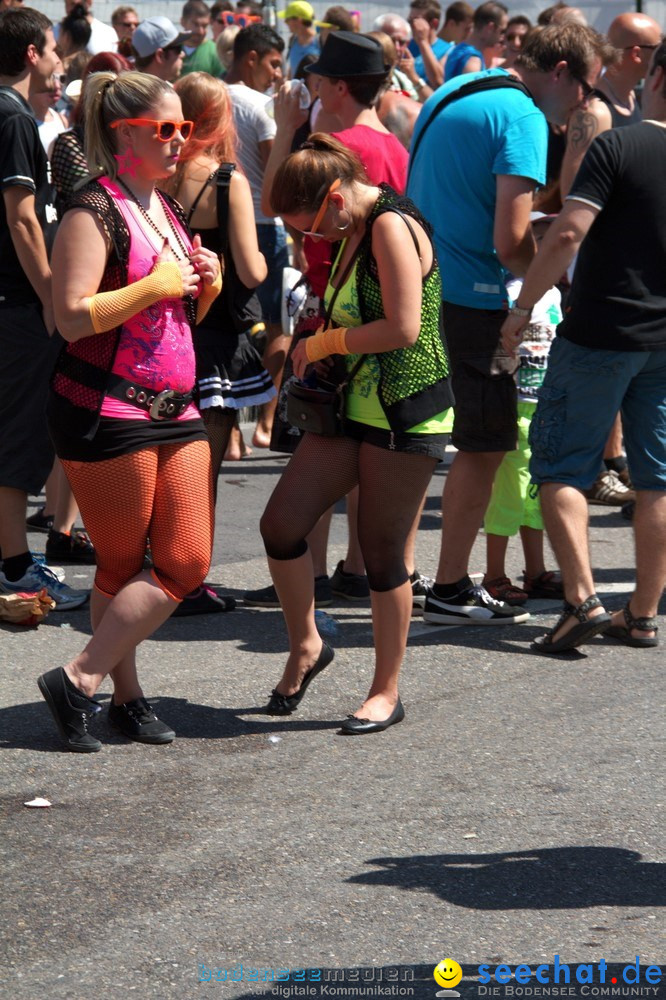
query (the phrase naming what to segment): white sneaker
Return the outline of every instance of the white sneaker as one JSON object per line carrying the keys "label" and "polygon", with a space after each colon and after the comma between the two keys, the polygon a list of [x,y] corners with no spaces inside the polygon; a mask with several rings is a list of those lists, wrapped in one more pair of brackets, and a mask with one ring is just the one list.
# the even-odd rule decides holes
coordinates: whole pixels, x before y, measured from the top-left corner
{"label": "white sneaker", "polygon": [[38,592],[45,589],[56,604],[55,611],[67,611],[78,607],[86,602],[89,596],[89,591],[76,590],[59,581],[57,577],[49,568],[43,565],[33,563],[23,577],[16,581],[11,582],[6,579],[4,573],[0,572],[0,591],[8,594],[23,592]]}

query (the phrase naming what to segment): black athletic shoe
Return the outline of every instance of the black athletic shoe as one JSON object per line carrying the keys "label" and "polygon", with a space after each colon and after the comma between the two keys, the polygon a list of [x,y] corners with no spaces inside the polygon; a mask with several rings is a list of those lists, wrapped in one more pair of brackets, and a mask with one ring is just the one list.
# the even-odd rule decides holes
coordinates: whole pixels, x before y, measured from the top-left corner
{"label": "black athletic shoe", "polygon": [[173,613],[171,617],[179,617],[228,612],[234,610],[237,604],[234,598],[220,594],[211,587],[204,585],[187,595],[181,602]]}
{"label": "black athletic shoe", "polygon": [[351,601],[362,601],[368,599],[370,595],[370,591],[367,576],[363,574],[355,574],[344,571],[344,562],[342,559],[337,565],[336,569],[330,580],[331,593]]}
{"label": "black athletic shoe", "polygon": [[102,744],[87,731],[88,719],[100,711],[102,706],[90,699],[77,689],[69,679],[62,668],[54,668],[39,677],[37,683],[41,693],[45,699],[54,719],[64,746],[70,751],[84,753],[101,751]]}
{"label": "black athletic shoe", "polygon": [[96,561],[94,548],[87,534],[82,531],[73,531],[70,535],[50,529],[46,543],[45,552],[47,562],[52,562],[67,564],[76,564],[95,565]]}
{"label": "black athletic shoe", "polygon": [[[248,607],[280,608],[281,604],[274,585],[270,585],[260,589],[246,592],[243,597],[243,603]],[[333,599],[331,588],[331,582],[328,576],[315,577],[314,586],[315,608],[331,606]]]}
{"label": "black athletic shoe", "polygon": [[520,607],[513,607],[492,598],[482,586],[474,585],[451,597],[443,598],[438,596],[431,590],[426,594],[423,621],[435,624],[480,625],[509,625],[523,622],[530,617],[529,613]]}
{"label": "black athletic shoe", "polygon": [[157,718],[151,706],[145,698],[141,697],[118,706],[111,700],[108,711],[108,720],[110,725],[131,740],[143,743],[154,744],[164,744],[172,742],[176,735],[166,724]]}
{"label": "black athletic shoe", "polygon": [[412,614],[420,613],[424,609],[427,596],[433,583],[432,579],[421,574],[415,569],[414,573],[410,576],[409,580],[412,588],[412,597],[413,605]]}
{"label": "black athletic shoe", "polygon": [[29,531],[35,531],[47,533],[52,529],[54,521],[54,515],[49,515],[45,514],[45,508],[41,507],[33,514],[26,518],[26,526]]}

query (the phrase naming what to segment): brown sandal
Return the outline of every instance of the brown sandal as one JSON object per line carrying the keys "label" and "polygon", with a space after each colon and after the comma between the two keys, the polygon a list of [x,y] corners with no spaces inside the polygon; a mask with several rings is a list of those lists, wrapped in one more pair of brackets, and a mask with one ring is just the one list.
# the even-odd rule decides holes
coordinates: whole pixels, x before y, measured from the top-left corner
{"label": "brown sandal", "polygon": [[[639,648],[653,648],[659,645],[659,641],[656,634],[658,630],[656,618],[641,617],[635,618],[631,613],[629,601],[623,610],[626,626],[611,625],[604,630],[605,635],[617,639],[626,645]],[[655,635],[651,637],[635,637],[630,634],[633,629],[641,631],[654,631]]]}

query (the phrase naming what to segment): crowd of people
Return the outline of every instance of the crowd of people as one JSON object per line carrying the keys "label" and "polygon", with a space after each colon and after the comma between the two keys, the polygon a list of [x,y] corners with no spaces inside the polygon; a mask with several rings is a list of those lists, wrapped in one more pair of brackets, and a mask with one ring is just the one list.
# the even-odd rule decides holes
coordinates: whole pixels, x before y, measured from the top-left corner
{"label": "crowd of people", "polygon": [[[438,0],[411,0],[408,13],[386,13],[364,26],[358,12],[333,5],[318,19],[308,0],[293,0],[280,12],[251,0],[186,0],[179,25],[161,15],[142,19],[132,6],[117,7],[108,26],[93,16],[90,0],[67,0],[60,24],[16,0],[2,0],[0,18],[0,593],[45,592],[60,613],[89,602],[93,635],[80,654],[37,680],[65,748],[80,753],[102,749],[88,722],[101,709],[94,695],[107,674],[114,683],[108,721],[130,740],[163,745],[176,736],[145,698],[137,673],[137,646],[170,616],[233,611],[235,600],[205,583],[212,551],[218,476],[223,463],[267,446],[291,454],[258,525],[273,583],[244,595],[247,606],[282,608],[289,640],[288,660],[265,709],[270,715],[290,715],[335,652],[317,631],[316,607],[370,598],[376,663],[366,699],[340,726],[347,736],[381,732],[405,718],[397,684],[413,613],[436,625],[520,625],[533,597],[564,600],[561,618],[531,649],[546,656],[564,653],[603,633],[630,647],[657,647],[657,610],[666,580],[666,44],[660,26],[644,13],[620,13],[603,36],[563,1],[541,12],[536,25],[493,0],[474,8],[456,0],[443,13]],[[624,609],[608,611],[595,592],[587,538],[588,504],[620,506],[636,532],[636,587]],[[443,490],[441,546],[434,580],[415,566],[415,543],[429,482],[450,441],[456,450]],[[333,507],[346,499],[348,551],[330,576],[326,551]],[[93,593],[70,588],[58,563],[96,565]],[[522,587],[505,573],[508,541],[519,533],[526,563]],[[469,555],[482,526],[488,542],[483,583],[469,577]],[[251,445],[242,440],[238,414],[249,406],[259,413]],[[31,552],[27,531],[47,532],[44,557]],[[28,498],[44,490],[46,504],[28,517]],[[560,568],[545,566],[544,530]]]}

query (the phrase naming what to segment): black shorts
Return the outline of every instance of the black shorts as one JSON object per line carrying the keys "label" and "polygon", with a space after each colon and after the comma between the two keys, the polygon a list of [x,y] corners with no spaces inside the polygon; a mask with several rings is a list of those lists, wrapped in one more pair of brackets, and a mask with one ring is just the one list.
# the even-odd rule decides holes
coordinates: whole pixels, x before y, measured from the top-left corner
{"label": "black shorts", "polygon": [[0,307],[0,486],[35,494],[40,492],[53,466],[54,452],[47,430],[46,405],[50,376],[63,340],[57,333],[50,337],[44,325],[40,303]]}
{"label": "black shorts", "polygon": [[501,344],[500,329],[508,313],[504,310],[482,310],[443,302],[443,317],[452,375],[452,384],[455,400],[452,444],[459,450],[467,452],[502,452],[514,450],[517,444],[517,393],[514,374],[518,366],[518,359],[505,352]]}
{"label": "black shorts", "polygon": [[449,436],[448,434],[406,433],[399,433],[346,419],[344,425],[344,431],[345,435],[357,441],[370,444],[379,448],[403,454],[422,456],[440,461],[444,459]]}

